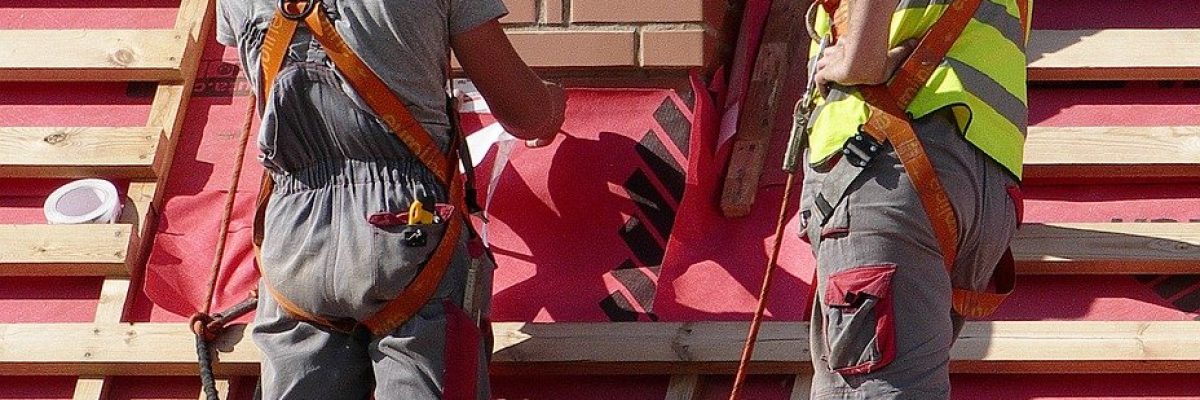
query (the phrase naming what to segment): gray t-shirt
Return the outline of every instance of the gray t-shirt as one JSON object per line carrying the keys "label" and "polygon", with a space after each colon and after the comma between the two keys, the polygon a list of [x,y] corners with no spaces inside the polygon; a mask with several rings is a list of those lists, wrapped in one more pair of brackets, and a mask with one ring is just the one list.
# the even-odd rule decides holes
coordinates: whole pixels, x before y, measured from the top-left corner
{"label": "gray t-shirt", "polygon": [[[448,71],[449,35],[454,35],[465,32],[506,14],[507,10],[501,0],[325,0],[325,5],[336,12],[334,25],[347,42],[372,70],[409,105],[414,117],[436,132],[447,126],[444,103]],[[218,0],[217,39],[220,43],[239,49],[243,66],[256,91],[261,88],[259,63],[261,42],[278,6],[278,0]]]}

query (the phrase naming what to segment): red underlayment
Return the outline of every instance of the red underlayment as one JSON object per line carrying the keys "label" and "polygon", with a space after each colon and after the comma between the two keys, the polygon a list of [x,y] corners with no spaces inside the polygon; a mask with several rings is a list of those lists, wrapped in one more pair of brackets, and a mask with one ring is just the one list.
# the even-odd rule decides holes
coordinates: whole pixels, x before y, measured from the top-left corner
{"label": "red underlayment", "polygon": [[[767,158],[757,207],[749,218],[725,220],[716,209],[728,148],[717,147],[720,110],[702,89],[696,93],[635,89],[599,90],[571,90],[566,132],[546,149],[527,149],[518,144],[500,178],[491,207],[491,238],[500,265],[495,286],[494,318],[500,321],[623,321],[746,320],[753,309],[782,189],[778,150]],[[179,143],[148,268],[125,319],[132,321],[181,321],[201,306],[229,181],[235,163],[244,163],[215,310],[242,299],[255,280],[249,238],[250,218],[259,175],[253,136],[245,159],[233,160],[248,102],[238,72],[236,51],[209,42]],[[992,319],[1001,320],[1191,320],[1200,306],[1200,276],[1022,277],[1018,291]],[[1200,125],[1200,86],[1192,84],[1123,83],[1037,86],[1030,91],[1031,124],[1044,126],[1133,126]],[[1027,186],[1026,222],[1115,222],[1175,223],[1200,220],[1200,189],[1196,185],[1111,183],[1098,186]],[[0,83],[0,126],[143,126],[149,113],[154,85],[115,83]],[[955,400],[1008,399],[1200,399],[1199,375],[954,375]],[[13,0],[0,2],[0,29],[95,28],[160,29],[172,27],[178,2],[119,0],[106,2]],[[93,319],[102,278],[0,278],[0,323],[87,322]],[[1200,27],[1200,9],[1188,2],[1036,0],[1035,24],[1038,29],[1078,29],[1082,27]],[[534,377],[495,377],[493,390],[497,399],[661,399],[667,393],[667,376]],[[813,264],[808,246],[795,238],[792,217],[784,241],[783,273],[778,274],[769,310],[772,320],[804,320]],[[0,182],[0,223],[42,223],[41,201],[63,181],[4,180]],[[195,399],[198,391],[195,377],[125,377],[112,379],[111,399]],[[75,383],[74,377],[0,377],[0,399],[70,399]],[[751,378],[748,392],[764,399],[787,399],[793,377],[763,376]],[[700,399],[724,399],[730,378],[707,378]],[[254,380],[240,378],[233,383],[234,399],[249,399]],[[495,160],[494,149],[477,171],[484,187]],[[468,132],[491,122],[489,117],[467,116]]]}
{"label": "red underlayment", "polygon": [[170,29],[174,27],[178,8],[180,4],[180,0],[118,0],[102,1],[72,0],[6,0],[0,3],[0,29]]}

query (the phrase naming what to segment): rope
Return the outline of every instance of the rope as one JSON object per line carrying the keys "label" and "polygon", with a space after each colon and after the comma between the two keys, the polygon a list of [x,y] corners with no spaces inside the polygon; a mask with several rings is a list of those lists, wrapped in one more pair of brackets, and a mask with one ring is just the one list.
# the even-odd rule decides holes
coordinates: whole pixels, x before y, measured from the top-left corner
{"label": "rope", "polygon": [[773,272],[777,269],[777,263],[782,243],[783,232],[787,219],[787,211],[790,200],[796,174],[788,173],[785,188],[775,231],[775,236],[772,251],[767,264],[756,310],[754,314],[736,373],[735,379],[729,400],[738,400],[745,382],[748,366],[753,354],[756,342],[765,312],[768,295],[771,285]]}
{"label": "rope", "polygon": [[[230,224],[247,144],[253,122],[256,103],[255,97],[251,95],[249,100],[232,176],[220,225],[220,229],[205,300],[202,306],[202,311],[193,317],[192,328],[196,336],[196,347],[201,383],[207,400],[220,400],[215,384],[215,379],[212,367],[212,355],[209,349],[208,342],[216,333],[210,331],[210,323],[214,320],[210,313],[217,283],[219,277]],[[227,314],[243,313],[248,311],[244,301]]]}
{"label": "rope", "polygon": [[216,251],[211,268],[212,273],[207,288],[207,292],[202,310],[202,314],[209,314],[211,310],[211,304],[214,297],[228,235],[228,228],[230,224],[245,154],[245,150],[253,123],[256,101],[252,94],[247,108],[234,167],[220,226],[221,228],[216,246]]}

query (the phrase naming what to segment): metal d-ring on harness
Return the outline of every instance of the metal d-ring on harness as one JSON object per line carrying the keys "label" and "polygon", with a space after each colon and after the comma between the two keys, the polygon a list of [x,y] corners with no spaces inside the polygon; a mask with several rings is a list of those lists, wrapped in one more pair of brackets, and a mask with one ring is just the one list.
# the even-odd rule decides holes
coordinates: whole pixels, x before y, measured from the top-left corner
{"label": "metal d-ring on harness", "polygon": [[[278,8],[282,16],[290,20],[296,21],[300,21],[308,17],[315,9],[318,2],[315,1],[289,0],[279,0]],[[294,6],[303,2],[303,8],[298,13],[294,13],[289,10],[289,6]]]}

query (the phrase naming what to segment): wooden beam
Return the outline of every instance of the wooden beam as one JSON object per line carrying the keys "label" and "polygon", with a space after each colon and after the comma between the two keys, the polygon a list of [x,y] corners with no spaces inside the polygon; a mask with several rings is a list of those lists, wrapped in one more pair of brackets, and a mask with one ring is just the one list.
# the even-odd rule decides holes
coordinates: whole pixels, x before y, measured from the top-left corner
{"label": "wooden beam", "polygon": [[1097,30],[1036,30],[1032,32],[1028,48],[1029,68],[1028,79],[1040,81],[1091,80],[1200,80],[1200,29],[1101,29]]}
{"label": "wooden beam", "polygon": [[115,128],[49,127],[45,128],[0,128],[0,175],[16,178],[87,178],[100,177],[134,179],[155,177],[154,160],[162,129],[153,127]]}
{"label": "wooden beam", "polygon": [[[497,323],[493,372],[501,375],[524,374],[548,375],[569,374],[647,374],[658,375],[729,374],[735,370],[748,323],[742,322],[638,323]],[[953,373],[1021,374],[1026,373],[1193,373],[1200,365],[1200,321],[1098,322],[1035,321],[1031,322],[969,322],[951,354]],[[0,324],[0,375],[124,375],[151,376],[196,374],[194,336],[183,323],[145,323],[137,324]],[[764,325],[751,371],[756,374],[795,374],[810,371],[806,322],[769,322]],[[214,344],[219,349],[218,375],[257,375],[259,353],[238,326]]]}
{"label": "wooden beam", "polygon": [[701,376],[694,374],[687,374],[685,375],[674,375],[670,378],[666,395],[664,400],[693,400],[699,398],[699,388],[701,381]]}
{"label": "wooden beam", "polygon": [[126,203],[118,222],[131,225],[131,237],[126,246],[127,252],[125,267],[127,271],[132,271],[142,266],[150,252],[142,250],[148,249],[153,239],[158,219],[158,207],[154,205],[155,198],[161,198],[161,191],[158,183],[153,181],[149,182],[138,181],[130,183],[127,192]]}
{"label": "wooden beam", "polygon": [[[109,324],[120,323],[123,317],[125,307],[128,302],[131,283],[128,278],[108,278],[103,283],[100,298],[94,320],[98,324]],[[111,386],[109,381],[103,377],[84,376],[78,379],[72,400],[102,400],[106,398]]]}
{"label": "wooden beam", "polygon": [[131,280],[127,277],[109,277],[103,282],[100,299],[98,303],[94,321],[99,324],[116,323],[120,323],[123,317],[125,308],[130,298],[129,294],[131,286]]}
{"label": "wooden beam", "polygon": [[0,276],[70,276],[79,275],[92,276],[101,275],[122,276],[128,273],[125,266],[132,226],[124,224],[86,224],[82,225],[0,225],[0,243],[6,244],[0,248]]}
{"label": "wooden beam", "polygon": [[180,68],[185,48],[185,32],[170,30],[0,30],[0,81],[166,81],[182,79]]}
{"label": "wooden beam", "polygon": [[1200,224],[1172,223],[1074,223],[1070,224],[1024,224],[1012,243],[1019,273],[1028,275],[1045,274],[1200,274]]}
{"label": "wooden beam", "polygon": [[1200,180],[1200,126],[1179,126],[1175,127],[1030,127],[1026,147],[1024,179],[1032,181],[1111,180]]}
{"label": "wooden beam", "polygon": [[723,214],[728,217],[741,217],[749,215],[754,205],[764,164],[767,158],[775,126],[777,111],[781,107],[791,109],[786,90],[789,85],[803,85],[791,75],[794,61],[802,63],[808,58],[800,54],[808,48],[809,38],[803,29],[796,29],[796,21],[801,21],[809,1],[775,1],[771,5],[744,102],[741,108],[737,132],[733,139],[733,147],[724,181],[720,205]]}
{"label": "wooden beam", "polygon": [[147,127],[161,127],[166,140],[161,140],[152,167],[157,173],[155,180],[130,183],[129,200],[137,209],[122,214],[121,222],[133,224],[135,237],[130,241],[128,248],[128,268],[132,270],[140,267],[149,255],[148,249],[153,239],[155,226],[165,193],[162,187],[166,182],[170,169],[178,139],[182,132],[187,109],[203,51],[214,23],[215,0],[182,0],[176,22],[176,29],[184,34],[185,44],[181,62],[182,80],[178,82],[159,84],[152,102]]}

